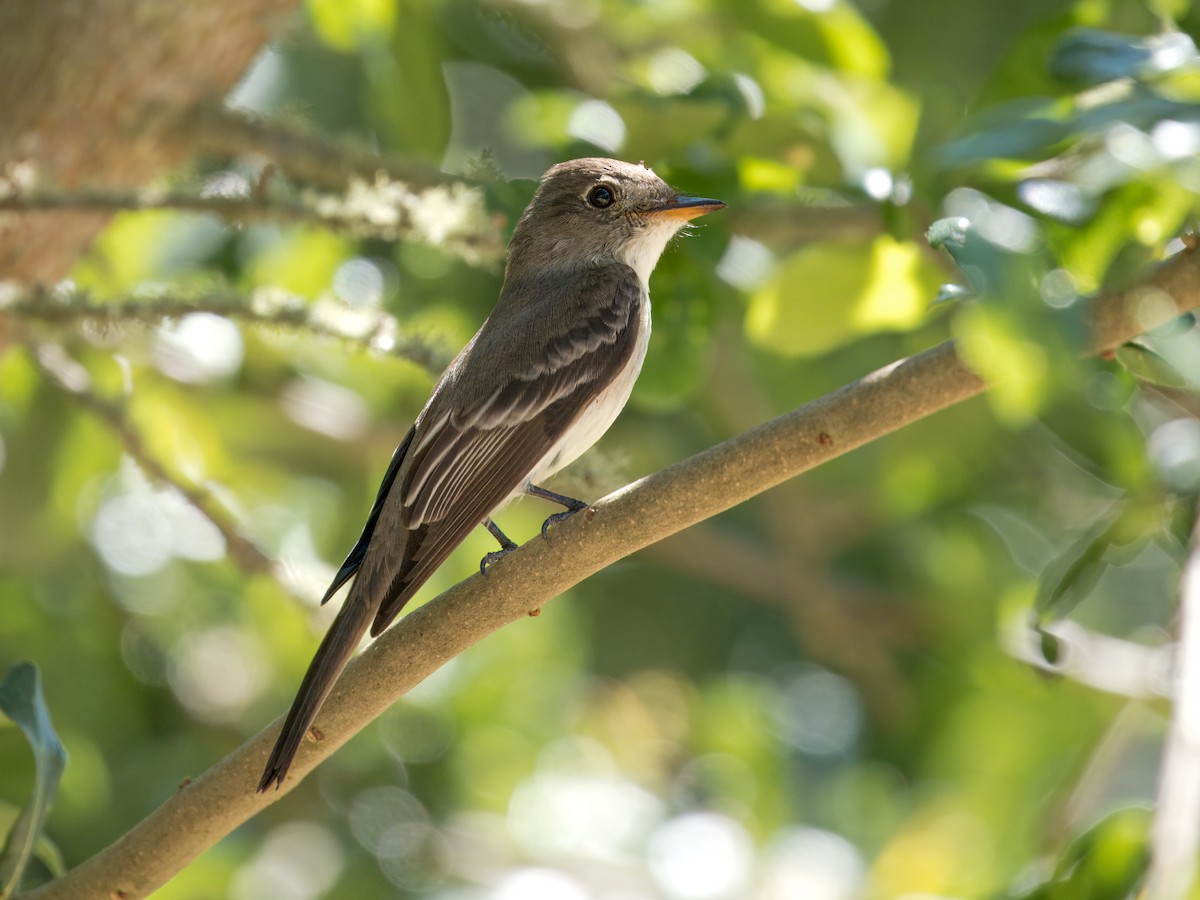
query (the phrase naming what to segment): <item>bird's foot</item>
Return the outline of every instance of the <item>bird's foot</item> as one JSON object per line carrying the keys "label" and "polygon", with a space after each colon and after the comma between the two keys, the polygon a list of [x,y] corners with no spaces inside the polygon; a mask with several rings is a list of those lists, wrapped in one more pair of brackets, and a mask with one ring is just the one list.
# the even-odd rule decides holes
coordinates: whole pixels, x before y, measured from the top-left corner
{"label": "bird's foot", "polygon": [[571,517],[581,510],[586,509],[588,505],[585,503],[577,501],[579,505],[551,515],[544,522],[541,528],[541,535],[544,540],[548,538],[548,529],[552,526]]}
{"label": "bird's foot", "polygon": [[568,518],[581,510],[588,508],[588,504],[582,501],[553,492],[536,485],[528,484],[525,489],[528,494],[557,503],[567,508],[563,511],[549,516],[542,525],[541,532],[543,539],[547,538],[547,532],[550,527]]}
{"label": "bird's foot", "polygon": [[490,566],[501,558],[517,548],[517,544],[510,542],[510,544],[495,551],[490,552],[483,556],[480,562],[480,573],[486,577]]}
{"label": "bird's foot", "polygon": [[488,567],[508,553],[517,548],[517,544],[507,537],[489,517],[484,520],[483,524],[500,545],[500,549],[487,554],[480,560],[480,573],[486,577]]}

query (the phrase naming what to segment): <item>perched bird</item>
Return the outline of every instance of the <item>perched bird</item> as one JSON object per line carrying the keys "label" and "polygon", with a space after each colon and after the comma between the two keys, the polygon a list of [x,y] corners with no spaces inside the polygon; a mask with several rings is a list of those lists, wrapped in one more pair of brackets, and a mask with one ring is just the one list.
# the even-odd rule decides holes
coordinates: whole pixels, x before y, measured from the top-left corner
{"label": "perched bird", "polygon": [[587,505],[541,488],[538,483],[577,458],[605,433],[629,398],[646,353],[651,327],[648,278],[669,240],[692,218],[725,206],[721,201],[680,195],[645,166],[590,157],[561,163],[546,171],[509,244],[503,287],[492,314],[442,375],[410,431],[394,453],[362,533],[336,575],[322,603],[353,577],[349,595],[313,658],[265,768],[258,791],[280,786],[308,728],[366,630],[377,636],[470,531],[481,523],[498,539],[501,549],[484,557],[481,568],[515,546],[489,518],[494,511],[523,492],[559,503],[566,510],[548,518],[543,528]]}

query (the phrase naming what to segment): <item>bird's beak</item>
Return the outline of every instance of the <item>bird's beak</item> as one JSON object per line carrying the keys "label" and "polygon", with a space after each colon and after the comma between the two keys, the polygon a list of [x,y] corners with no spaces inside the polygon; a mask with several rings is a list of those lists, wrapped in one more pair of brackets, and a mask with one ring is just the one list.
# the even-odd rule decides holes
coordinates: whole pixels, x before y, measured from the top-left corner
{"label": "bird's beak", "polygon": [[678,196],[663,205],[650,210],[649,214],[657,218],[663,218],[680,219],[686,221],[725,207],[725,203],[719,200],[686,196]]}

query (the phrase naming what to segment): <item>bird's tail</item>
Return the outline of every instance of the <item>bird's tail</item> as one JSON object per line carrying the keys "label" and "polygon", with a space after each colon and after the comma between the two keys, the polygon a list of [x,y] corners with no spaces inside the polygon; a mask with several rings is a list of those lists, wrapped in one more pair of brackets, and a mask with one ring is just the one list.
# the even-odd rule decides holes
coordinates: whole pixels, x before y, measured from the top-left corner
{"label": "bird's tail", "polygon": [[324,637],[304,678],[267,763],[257,791],[264,792],[274,784],[278,788],[281,784],[308,730],[336,680],[371,623],[374,611],[365,594],[360,592],[356,584]]}

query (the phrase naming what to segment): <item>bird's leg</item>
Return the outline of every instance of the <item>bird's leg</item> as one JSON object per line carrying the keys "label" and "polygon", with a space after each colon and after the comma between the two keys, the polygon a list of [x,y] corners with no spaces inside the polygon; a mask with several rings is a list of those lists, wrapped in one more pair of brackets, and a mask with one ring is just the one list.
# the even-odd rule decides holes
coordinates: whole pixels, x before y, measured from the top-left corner
{"label": "bird's leg", "polygon": [[541,532],[543,538],[547,538],[547,531],[549,527],[568,518],[574,514],[588,507],[588,503],[562,495],[533,484],[527,484],[525,490],[529,495],[552,501],[567,508],[562,512],[556,513],[548,517],[542,525]]}
{"label": "bird's leg", "polygon": [[482,523],[492,535],[500,543],[500,549],[486,554],[480,561],[480,571],[482,575],[487,576],[487,567],[508,553],[517,548],[517,544],[507,537],[495,523],[488,516]]}

